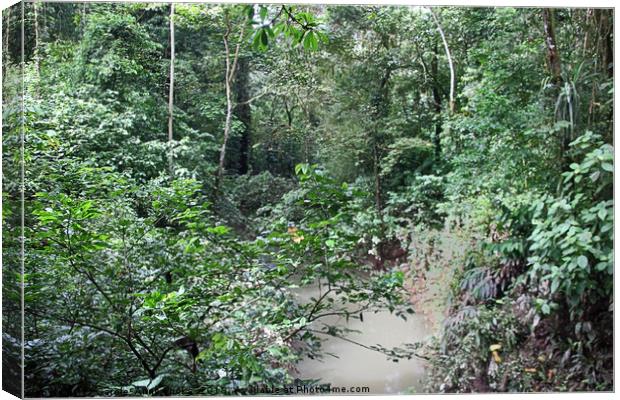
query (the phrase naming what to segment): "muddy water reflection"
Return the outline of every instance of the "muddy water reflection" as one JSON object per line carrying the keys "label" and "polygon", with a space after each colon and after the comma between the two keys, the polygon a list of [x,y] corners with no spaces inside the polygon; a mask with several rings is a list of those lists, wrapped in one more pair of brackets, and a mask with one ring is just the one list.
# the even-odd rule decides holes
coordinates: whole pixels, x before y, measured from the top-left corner
{"label": "muddy water reflection", "polygon": [[[425,373],[425,362],[419,359],[403,360],[397,362],[389,361],[385,355],[348,342],[336,337],[325,336],[323,347],[324,352],[335,354],[339,359],[326,354],[322,360],[305,359],[298,364],[299,378],[306,379],[320,379],[324,383],[330,383],[335,387],[365,386],[370,388],[370,394],[388,394],[414,392],[422,392]],[[344,317],[327,317],[321,320],[326,323],[360,331],[349,333],[347,337],[355,341],[369,346],[378,344],[389,348],[426,339],[431,333],[430,327],[421,314],[409,315],[406,321],[386,311],[375,313],[365,312],[363,322],[358,319],[351,319],[347,322]],[[318,295],[318,290],[315,286],[296,289],[296,294],[302,302]],[[318,322],[317,327],[323,325]]]}

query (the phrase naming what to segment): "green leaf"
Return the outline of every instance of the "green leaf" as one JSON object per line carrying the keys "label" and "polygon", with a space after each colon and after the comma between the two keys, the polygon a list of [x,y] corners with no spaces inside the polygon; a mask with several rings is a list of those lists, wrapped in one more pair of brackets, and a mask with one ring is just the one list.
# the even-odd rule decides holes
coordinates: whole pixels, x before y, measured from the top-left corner
{"label": "green leaf", "polygon": [[606,269],[607,267],[607,263],[605,262],[600,262],[596,264],[595,269],[598,271],[602,271]]}
{"label": "green leaf", "polygon": [[261,29],[260,37],[260,41],[263,48],[267,48],[269,41],[269,39],[268,34],[265,29]]}
{"label": "green leaf", "polygon": [[260,32],[259,34],[260,29],[258,29],[255,33],[252,42],[252,47],[255,49],[260,49]]}
{"label": "green leaf", "polygon": [[265,28],[266,33],[267,31],[268,37],[273,39],[275,36],[275,32],[271,29],[272,28],[268,26],[266,27]]}
{"label": "green leaf", "polygon": [[306,50],[310,50],[314,51],[318,49],[318,43],[313,31],[307,31],[304,37],[303,41],[303,45]]}
{"label": "green leaf", "polygon": [[307,175],[309,170],[309,165],[306,163],[300,163],[295,166],[295,171],[296,175],[301,175],[299,174],[306,175]]}
{"label": "green leaf", "polygon": [[315,31],[316,36],[318,37],[321,42],[325,44],[329,43],[329,40],[328,35],[327,35],[324,33],[319,31]]}
{"label": "green leaf", "polygon": [[560,280],[557,278],[556,278],[552,281],[551,288],[551,293],[555,293],[557,290],[560,284]]}
{"label": "green leaf", "polygon": [[153,379],[148,385],[146,389],[151,390],[158,386],[161,382],[164,376],[164,374],[162,374]]}
{"label": "green leaf", "polygon": [[245,11],[248,18],[249,19],[251,20],[254,16],[254,9],[253,5],[246,5],[245,7]]}
{"label": "green leaf", "polygon": [[266,19],[268,11],[267,7],[266,7],[262,5],[261,4],[259,13],[261,20],[265,21],[264,20]]}
{"label": "green leaf", "polygon": [[137,381],[131,383],[132,386],[137,387],[148,387],[151,381],[150,379],[146,379]]}
{"label": "green leaf", "polygon": [[219,226],[207,228],[207,231],[216,235],[226,235],[230,230],[231,229],[227,227],[222,225],[219,225]]}
{"label": "green leaf", "polygon": [[577,260],[577,264],[582,268],[586,268],[588,264],[588,258],[582,255],[580,256],[579,256]]}

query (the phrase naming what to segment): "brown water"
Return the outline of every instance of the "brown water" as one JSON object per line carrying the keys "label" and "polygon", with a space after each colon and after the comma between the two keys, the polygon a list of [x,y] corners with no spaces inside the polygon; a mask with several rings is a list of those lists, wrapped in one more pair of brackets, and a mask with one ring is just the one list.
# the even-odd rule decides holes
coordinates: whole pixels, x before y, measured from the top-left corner
{"label": "brown water", "polygon": [[[305,359],[298,363],[298,379],[321,379],[321,383],[331,383],[333,387],[370,387],[369,394],[390,394],[418,392],[422,391],[425,374],[425,361],[420,359],[402,360],[395,362],[388,360],[384,354],[365,348],[336,337],[326,336],[323,345],[323,351],[338,356],[338,358],[326,354],[322,360]],[[431,333],[430,326],[422,315],[408,315],[406,321],[386,311],[381,311],[375,314],[371,312],[364,312],[364,322],[357,319],[351,319],[347,322],[344,317],[324,317],[321,322],[360,331],[348,333],[346,337],[356,342],[369,346],[380,344],[388,348],[425,340]],[[317,296],[319,290],[315,287],[306,287],[295,290],[301,301],[306,301],[313,296]]]}

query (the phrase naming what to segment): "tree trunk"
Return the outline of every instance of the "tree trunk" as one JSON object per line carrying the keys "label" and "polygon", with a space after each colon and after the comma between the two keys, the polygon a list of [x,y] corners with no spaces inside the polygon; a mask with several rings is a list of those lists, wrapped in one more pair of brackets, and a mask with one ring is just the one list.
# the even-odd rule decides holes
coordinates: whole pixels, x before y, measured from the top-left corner
{"label": "tree trunk", "polygon": [[604,70],[609,78],[613,78],[613,23],[610,23],[610,17],[608,14],[608,10],[600,10],[601,14],[601,33],[603,36],[604,50],[602,53],[603,58],[603,62],[602,62]]}
{"label": "tree trunk", "polygon": [[225,87],[227,108],[226,109],[226,115],[224,131],[224,135],[223,142],[221,147],[218,167],[218,171],[216,183],[215,187],[218,191],[222,179],[224,170],[226,153],[227,141],[228,143],[231,128],[233,107],[232,106],[231,86],[228,79],[226,79]]}
{"label": "tree trunk", "polygon": [[[442,103],[440,89],[438,79],[433,81],[432,91],[434,103],[435,113],[435,134],[433,138],[433,141],[435,149],[435,156],[438,161],[441,153],[440,137],[442,129],[442,118],[441,113]],[[437,44],[435,44],[434,55],[431,64],[431,72],[434,77],[437,77],[438,71],[438,53]]]}
{"label": "tree trunk", "polygon": [[6,17],[4,22],[5,26],[4,40],[3,43],[3,49],[6,54],[8,54],[8,45],[9,41],[8,39],[10,32],[10,25],[11,7],[6,8]]}
{"label": "tree trunk", "polygon": [[82,14],[80,22],[81,29],[82,31],[82,35],[84,35],[85,28],[86,24],[86,18],[87,12],[86,10],[87,4],[88,3],[84,2],[82,4]]}
{"label": "tree trunk", "polygon": [[454,99],[455,95],[455,87],[456,81],[455,72],[450,50],[443,30],[441,25],[434,11],[430,8],[431,14],[435,22],[444,46],[444,48],[448,61],[450,72],[450,82],[449,103],[449,107],[450,113],[454,113],[455,101]]}
{"label": "tree trunk", "polygon": [[378,213],[382,215],[383,205],[383,198],[381,177],[380,162],[380,152],[379,145],[376,141],[373,145],[373,168],[375,191],[375,207]]}
{"label": "tree trunk", "polygon": [[544,30],[545,40],[547,51],[547,59],[548,67],[552,76],[552,82],[558,86],[562,81],[561,68],[561,61],[559,51],[556,43],[554,23],[554,10],[549,8],[544,8],[542,11]]}
{"label": "tree trunk", "polygon": [[226,26],[226,30],[223,37],[223,41],[225,49],[225,84],[226,102],[227,106],[223,141],[220,152],[218,167],[215,183],[215,189],[216,195],[219,195],[220,186],[224,171],[226,154],[226,149],[230,134],[231,129],[233,112],[232,89],[232,85],[235,75],[238,59],[240,47],[242,43],[245,29],[245,24],[243,27],[231,63],[231,55],[229,43],[229,39],[231,32],[231,23],[228,15],[225,16]]}
{"label": "tree trunk", "polygon": [[40,77],[40,67],[39,48],[40,44],[39,23],[38,13],[39,7],[39,1],[33,2],[34,20],[34,32],[35,36],[34,53],[34,59],[36,71],[38,76]]}
{"label": "tree trunk", "polygon": [[[613,61],[613,36],[614,32],[613,21],[613,11],[607,10],[597,10],[600,14],[600,31],[600,38],[603,47],[600,52],[601,63],[603,72],[607,78],[613,80],[614,74]],[[614,108],[610,107],[609,113],[606,117],[608,121],[608,126],[605,132],[606,139],[609,143],[613,143],[613,118]]]}
{"label": "tree trunk", "polygon": [[10,26],[11,20],[11,7],[6,8],[6,18],[4,22],[5,26],[5,29],[3,41],[3,57],[4,61],[3,70],[3,77],[6,76],[6,72],[8,63],[10,62],[9,45]]}
{"label": "tree trunk", "polygon": [[380,82],[378,90],[373,99],[374,118],[375,124],[372,141],[373,157],[373,172],[375,180],[375,207],[380,214],[382,213],[383,205],[383,199],[381,175],[381,168],[380,163],[382,155],[381,148],[383,144],[383,139],[382,134],[379,130],[378,123],[388,115],[388,84],[391,74],[391,69],[387,68],[385,73]]}
{"label": "tree trunk", "polygon": [[40,25],[40,40],[43,42],[49,41],[49,36],[48,27],[46,23],[46,16],[48,13],[47,8],[51,6],[50,5],[43,1],[41,1],[39,13]]}
{"label": "tree trunk", "polygon": [[170,172],[173,176],[173,158],[172,153],[173,131],[173,119],[174,97],[174,74],[175,52],[175,43],[174,18],[174,3],[170,3],[170,8],[170,58],[169,87],[168,120],[168,139],[169,149],[168,160]]}
{"label": "tree trunk", "polygon": [[[552,96],[556,97],[560,95],[560,89],[563,81],[562,76],[561,60],[555,35],[554,10],[549,8],[543,8],[542,13],[543,25],[547,56],[547,64],[553,85]],[[567,171],[570,163],[568,155],[568,150],[571,139],[571,132],[573,128],[572,126],[568,129],[564,129],[560,131],[559,144],[560,171]],[[564,108],[564,105],[559,106]]]}
{"label": "tree trunk", "polygon": [[249,163],[251,136],[251,108],[248,102],[250,100],[248,91],[249,85],[249,60],[245,57],[239,58],[237,76],[234,89],[236,96],[237,105],[235,109],[235,115],[244,125],[244,129],[241,135],[239,146],[238,174],[244,175],[248,173],[249,169]]}
{"label": "tree trunk", "polygon": [[373,97],[372,105],[373,111],[372,119],[374,123],[372,138],[373,164],[375,207],[379,219],[378,234],[380,242],[374,245],[374,250],[379,263],[374,265],[376,268],[383,269],[383,263],[381,259],[383,242],[385,238],[387,229],[385,223],[383,210],[384,206],[383,182],[382,181],[381,171],[382,147],[384,143],[384,135],[379,124],[383,120],[388,116],[389,110],[388,104],[389,100],[389,91],[388,84],[392,70],[387,66],[385,72],[381,80],[377,91]]}

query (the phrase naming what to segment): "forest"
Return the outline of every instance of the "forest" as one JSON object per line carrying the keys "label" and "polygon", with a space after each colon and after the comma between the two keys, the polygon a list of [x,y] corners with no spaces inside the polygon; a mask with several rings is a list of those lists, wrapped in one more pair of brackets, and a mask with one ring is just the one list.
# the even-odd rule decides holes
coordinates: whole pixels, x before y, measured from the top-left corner
{"label": "forest", "polygon": [[30,397],[223,395],[267,393],[301,385],[356,394],[599,391],[613,391],[613,69],[614,42],[613,9],[154,3],[83,3],[22,2],[2,11],[2,296],[3,390]]}

